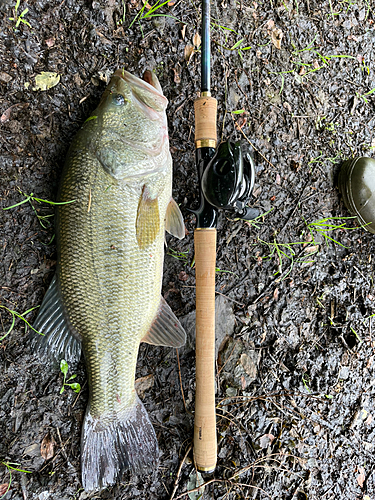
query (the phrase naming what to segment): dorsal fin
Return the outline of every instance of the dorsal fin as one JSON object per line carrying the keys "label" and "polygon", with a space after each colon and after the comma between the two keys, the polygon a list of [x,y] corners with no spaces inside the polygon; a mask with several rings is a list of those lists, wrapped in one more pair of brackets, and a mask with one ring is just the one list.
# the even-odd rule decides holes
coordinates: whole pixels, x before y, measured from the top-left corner
{"label": "dorsal fin", "polygon": [[73,329],[70,323],[62,300],[58,278],[55,274],[43,300],[38,316],[33,326],[41,335],[31,330],[31,335],[33,338],[33,345],[42,357],[52,357],[58,363],[64,358],[68,363],[73,363],[79,361],[81,354],[81,343],[78,338],[78,334],[73,333]]}
{"label": "dorsal fin", "polygon": [[141,341],[144,342],[155,345],[161,346],[180,347],[184,345],[186,340],[186,333],[179,321],[163,297],[161,297],[160,305],[149,331]]}

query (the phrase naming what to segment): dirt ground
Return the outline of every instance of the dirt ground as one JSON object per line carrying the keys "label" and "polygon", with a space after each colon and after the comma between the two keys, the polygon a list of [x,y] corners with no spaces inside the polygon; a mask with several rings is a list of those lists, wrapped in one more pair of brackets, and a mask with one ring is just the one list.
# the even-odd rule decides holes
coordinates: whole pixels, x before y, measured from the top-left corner
{"label": "dirt ground", "polygon": [[[254,225],[219,215],[216,287],[220,325],[217,365],[218,466],[203,494],[206,499],[375,500],[375,411],[374,346],[370,316],[375,314],[374,268],[375,239],[349,218],[337,188],[337,177],[343,158],[374,155],[375,24],[373,0],[243,0],[212,3],[212,93],[218,100],[219,137],[241,139],[254,153],[257,177],[251,203],[264,214]],[[0,0],[0,207],[5,208],[25,200],[24,192],[45,200],[55,200],[61,170],[71,139],[98,102],[108,77],[120,66],[139,76],[147,68],[155,69],[169,102],[168,113],[171,152],[174,160],[174,196],[182,208],[188,233],[184,240],[168,239],[169,249],[165,261],[163,294],[189,331],[189,343],[176,356],[176,350],[142,345],[137,370],[138,388],[156,430],[161,453],[159,469],[147,478],[125,475],[121,484],[96,494],[85,494],[80,483],[80,430],[88,395],[83,361],[69,371],[83,387],[79,396],[68,387],[61,396],[62,374],[39,363],[30,348],[24,322],[17,318],[12,330],[0,343],[0,486],[12,482],[3,499],[130,499],[161,500],[185,498],[194,485],[194,469],[188,449],[192,441],[195,379],[194,338],[191,329],[194,300],[193,234],[195,218],[187,209],[197,207],[197,179],[194,157],[194,103],[200,83],[199,51],[200,5],[196,0],[176,0],[154,12],[169,15],[133,20],[143,4],[116,0],[39,0],[21,1],[16,12],[14,0]],[[20,314],[39,305],[54,273],[56,257],[52,205],[31,201],[0,213],[0,289],[1,337],[12,327],[11,310]],[[59,84],[47,90],[35,90],[35,76],[46,70],[60,75]],[[41,454],[41,442],[46,437],[54,444],[52,457],[45,460]],[[31,324],[37,313],[34,309],[25,316]]]}

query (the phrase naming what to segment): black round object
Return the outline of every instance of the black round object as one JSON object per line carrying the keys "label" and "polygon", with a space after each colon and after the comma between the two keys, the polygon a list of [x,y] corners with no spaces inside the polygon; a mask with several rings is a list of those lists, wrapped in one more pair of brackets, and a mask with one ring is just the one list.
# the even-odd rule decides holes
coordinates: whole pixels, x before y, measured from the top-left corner
{"label": "black round object", "polygon": [[343,164],[339,175],[338,184],[339,189],[343,197],[344,202],[350,213],[356,216],[363,227],[370,232],[375,234],[375,159],[364,157],[359,157],[347,161]]}

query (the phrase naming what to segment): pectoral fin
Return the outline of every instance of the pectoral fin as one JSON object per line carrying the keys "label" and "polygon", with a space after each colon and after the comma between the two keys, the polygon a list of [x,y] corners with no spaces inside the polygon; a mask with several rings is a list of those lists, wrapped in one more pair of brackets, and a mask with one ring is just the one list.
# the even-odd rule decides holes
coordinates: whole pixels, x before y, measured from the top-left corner
{"label": "pectoral fin", "polygon": [[183,217],[181,212],[177,204],[172,197],[167,207],[166,218],[166,225],[165,229],[171,234],[176,237],[180,239],[184,238],[185,234],[185,227]]}
{"label": "pectoral fin", "polygon": [[58,364],[63,358],[69,363],[79,361],[81,354],[81,343],[69,321],[62,299],[58,279],[55,275],[48,289],[44,298],[37,318],[32,327],[43,335],[31,330],[31,334],[33,338],[32,342],[35,348],[42,357],[52,357]]}
{"label": "pectoral fin", "polygon": [[139,248],[142,250],[154,242],[160,228],[160,219],[158,199],[157,197],[153,199],[150,197],[149,192],[146,186],[144,186],[139,200],[136,223],[136,235]]}
{"label": "pectoral fin", "polygon": [[176,347],[180,347],[184,345],[186,340],[186,333],[179,321],[163,297],[161,297],[161,301],[156,315],[149,331],[141,341],[154,345]]}

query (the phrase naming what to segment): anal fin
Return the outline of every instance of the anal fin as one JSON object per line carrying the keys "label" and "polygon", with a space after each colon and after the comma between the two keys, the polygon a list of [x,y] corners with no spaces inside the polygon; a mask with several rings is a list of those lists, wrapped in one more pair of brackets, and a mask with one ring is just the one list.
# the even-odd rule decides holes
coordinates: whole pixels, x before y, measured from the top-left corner
{"label": "anal fin", "polygon": [[70,324],[62,299],[58,280],[56,273],[43,300],[38,316],[33,326],[41,335],[31,329],[32,342],[34,347],[42,357],[51,357],[59,364],[61,359],[65,359],[68,363],[73,363],[79,361],[81,354],[81,343]]}
{"label": "anal fin", "polygon": [[181,347],[185,344],[186,338],[186,333],[179,321],[163,297],[161,297],[160,305],[150,329],[146,335],[142,340],[142,342],[160,346]]}

